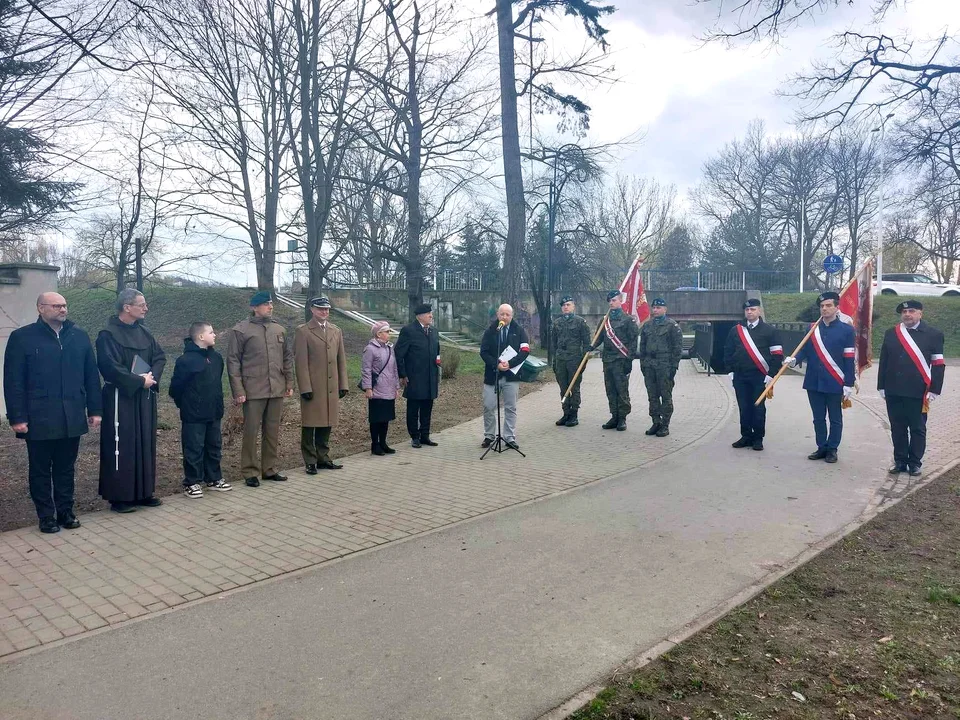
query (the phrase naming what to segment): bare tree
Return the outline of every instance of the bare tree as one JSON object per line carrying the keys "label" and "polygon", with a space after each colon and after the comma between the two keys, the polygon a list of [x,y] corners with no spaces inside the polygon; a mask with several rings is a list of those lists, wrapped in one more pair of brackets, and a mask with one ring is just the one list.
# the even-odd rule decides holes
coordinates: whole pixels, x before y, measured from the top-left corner
{"label": "bare tree", "polygon": [[881,188],[885,180],[883,170],[881,149],[873,134],[862,128],[844,129],[829,143],[828,156],[839,198],[841,220],[845,226],[847,238],[847,251],[849,258],[849,277],[852,278],[860,263],[862,250],[867,236],[866,230],[868,225],[875,217],[878,210]]}

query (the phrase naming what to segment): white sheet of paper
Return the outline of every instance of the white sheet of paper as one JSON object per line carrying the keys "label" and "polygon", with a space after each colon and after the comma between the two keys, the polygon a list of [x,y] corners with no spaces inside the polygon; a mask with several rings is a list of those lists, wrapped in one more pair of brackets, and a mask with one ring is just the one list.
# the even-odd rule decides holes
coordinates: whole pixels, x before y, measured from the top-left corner
{"label": "white sheet of paper", "polygon": [[[517,352],[512,346],[507,346],[503,351],[499,357],[499,360],[503,362],[508,362],[519,354]],[[508,370],[514,374],[518,373],[522,364],[511,368]]]}

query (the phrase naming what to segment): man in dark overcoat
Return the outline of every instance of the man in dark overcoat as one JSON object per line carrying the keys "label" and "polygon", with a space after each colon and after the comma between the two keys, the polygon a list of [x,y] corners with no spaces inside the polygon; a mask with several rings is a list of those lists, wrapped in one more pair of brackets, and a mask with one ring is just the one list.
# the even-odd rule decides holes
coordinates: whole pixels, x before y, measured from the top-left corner
{"label": "man in dark overcoat", "polygon": [[419,448],[423,445],[434,446],[438,444],[430,438],[430,426],[433,404],[438,395],[440,376],[440,346],[438,332],[432,327],[433,317],[432,307],[428,304],[421,304],[415,308],[416,320],[402,328],[394,351],[401,384],[407,403],[406,421],[412,447]]}
{"label": "man in dark overcoat", "polygon": [[111,504],[111,510],[123,513],[136,511],[138,506],[155,507],[163,503],[155,495],[158,397],[157,390],[166,359],[164,351],[142,322],[149,308],[143,294],[133,289],[123,289],[117,297],[117,315],[110,318],[106,328],[99,333],[96,343],[98,368],[105,381],[102,393],[105,431],[101,431],[99,494]]}
{"label": "man in dark overcoat", "polygon": [[73,510],[75,466],[81,437],[89,427],[99,428],[102,414],[99,379],[93,348],[87,334],[67,318],[67,302],[61,295],[48,291],[37,298],[38,321],[14,330],[9,337],[4,358],[4,394],[8,419],[17,437],[25,440],[28,454],[28,473],[30,493],[38,514],[40,531],[55,534],[61,527],[72,529],[80,527]]}

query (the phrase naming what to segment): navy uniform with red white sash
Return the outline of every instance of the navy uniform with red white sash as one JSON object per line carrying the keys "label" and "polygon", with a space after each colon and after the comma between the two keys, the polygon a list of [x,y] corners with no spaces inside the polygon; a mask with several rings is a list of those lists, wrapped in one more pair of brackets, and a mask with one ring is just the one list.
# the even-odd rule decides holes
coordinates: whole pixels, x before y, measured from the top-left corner
{"label": "navy uniform with red white sash", "polygon": [[[818,450],[807,457],[812,460],[823,459],[831,463],[837,462],[837,452],[842,436],[842,402],[852,394],[855,381],[855,332],[854,327],[838,318],[839,294],[831,291],[822,293],[818,298],[821,316],[809,341],[801,349],[795,359],[808,362],[803,387],[807,392],[812,412]],[[795,358],[786,358],[785,362],[792,365]],[[829,415],[829,431],[826,423]]]}
{"label": "navy uniform with red white sash", "polygon": [[886,332],[880,354],[878,380],[878,389],[886,402],[894,451],[894,465],[890,469],[891,473],[908,472],[912,475],[919,475],[926,444],[926,407],[941,394],[945,370],[943,353],[944,336],[941,331],[921,321],[923,305],[917,300],[907,300],[897,305],[897,311],[901,316],[901,323]]}
{"label": "navy uniform with red white sash", "polygon": [[743,306],[746,317],[728,333],[724,351],[724,365],[731,374],[739,409],[741,438],[732,445],[736,448],[751,447],[755,450],[762,450],[765,433],[766,401],[756,406],[755,402],[780,368],[783,360],[783,350],[777,329],[763,321],[759,316],[761,305],[759,299],[748,299]]}

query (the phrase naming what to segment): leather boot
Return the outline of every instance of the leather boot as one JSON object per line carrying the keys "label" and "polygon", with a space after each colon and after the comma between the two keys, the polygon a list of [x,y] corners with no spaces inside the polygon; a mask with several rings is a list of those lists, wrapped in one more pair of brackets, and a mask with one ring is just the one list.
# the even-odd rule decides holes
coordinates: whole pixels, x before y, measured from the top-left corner
{"label": "leather boot", "polygon": [[565,424],[568,427],[574,427],[579,424],[578,415],[578,410],[574,410],[569,413],[567,420]]}
{"label": "leather boot", "polygon": [[620,417],[617,424],[616,429],[618,431],[626,431],[626,421],[625,417]]}
{"label": "leather boot", "polygon": [[602,429],[607,429],[607,430],[616,428],[618,424],[618,419],[616,416],[612,416],[607,422],[602,425]]}
{"label": "leather boot", "polygon": [[659,422],[654,422],[650,428],[644,432],[646,436],[652,436],[656,435],[659,430],[661,426]]}
{"label": "leather boot", "polygon": [[557,427],[566,425],[570,417],[570,413],[565,410],[563,416],[554,423]]}
{"label": "leather boot", "polygon": [[665,437],[669,435],[669,426],[666,424],[662,424],[657,431],[656,434],[657,437]]}

